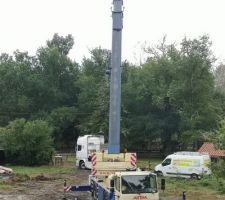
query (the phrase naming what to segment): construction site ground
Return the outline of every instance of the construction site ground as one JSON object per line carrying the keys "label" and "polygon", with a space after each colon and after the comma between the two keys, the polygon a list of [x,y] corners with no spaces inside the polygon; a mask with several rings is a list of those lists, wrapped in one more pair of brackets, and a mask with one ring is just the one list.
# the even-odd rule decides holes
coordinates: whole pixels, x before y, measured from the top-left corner
{"label": "construction site ground", "polygon": [[[67,173],[64,172],[52,173],[45,172],[40,174],[30,175],[15,172],[13,176],[9,177],[1,178],[0,183],[0,200],[91,200],[92,198],[90,192],[84,192],[76,193],[72,192],[66,193],[63,192],[63,188],[64,180],[67,180],[68,185],[84,185],[88,184],[88,177],[90,173],[90,170],[81,170],[77,169],[74,165],[74,161],[67,162],[63,162],[63,166],[56,166],[56,168],[60,168],[69,169]],[[203,191],[197,188],[186,191],[186,200],[225,200],[225,195],[219,195],[215,193],[211,193]],[[184,186],[174,187],[167,185],[165,192],[160,191],[160,200],[182,200],[182,192],[185,188]]]}

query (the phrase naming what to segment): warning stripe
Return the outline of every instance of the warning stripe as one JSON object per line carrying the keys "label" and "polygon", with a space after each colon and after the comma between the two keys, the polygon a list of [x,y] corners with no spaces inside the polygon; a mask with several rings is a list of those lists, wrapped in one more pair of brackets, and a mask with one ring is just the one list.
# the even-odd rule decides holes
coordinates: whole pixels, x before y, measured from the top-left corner
{"label": "warning stripe", "polygon": [[131,165],[134,167],[136,167],[136,164],[137,158],[135,153],[132,153],[130,158],[131,160]]}
{"label": "warning stripe", "polygon": [[94,177],[96,175],[97,171],[94,167],[92,170],[92,173],[91,173]]}
{"label": "warning stripe", "polygon": [[68,187],[64,187],[64,192],[69,192],[71,188],[71,186],[66,186]]}
{"label": "warning stripe", "polygon": [[92,154],[92,160],[91,158],[92,164],[94,167],[96,165],[96,161],[97,157],[95,153]]}
{"label": "warning stripe", "polygon": [[96,160],[97,158],[96,153],[93,153],[92,156],[92,160],[91,158],[92,164],[92,171],[91,173],[94,177],[96,175],[97,171],[95,167],[96,165]]}

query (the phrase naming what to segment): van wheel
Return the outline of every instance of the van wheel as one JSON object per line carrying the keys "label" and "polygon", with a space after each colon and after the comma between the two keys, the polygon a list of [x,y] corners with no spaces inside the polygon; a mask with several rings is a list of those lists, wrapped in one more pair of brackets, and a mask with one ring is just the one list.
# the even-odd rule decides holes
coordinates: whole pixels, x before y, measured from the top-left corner
{"label": "van wheel", "polygon": [[80,161],[79,164],[79,168],[82,169],[86,169],[86,167],[84,161]]}
{"label": "van wheel", "polygon": [[196,174],[191,174],[191,179],[195,179],[195,180],[199,179],[199,176]]}
{"label": "van wheel", "polygon": [[164,174],[160,171],[158,171],[156,172],[157,176],[162,177],[163,175]]}

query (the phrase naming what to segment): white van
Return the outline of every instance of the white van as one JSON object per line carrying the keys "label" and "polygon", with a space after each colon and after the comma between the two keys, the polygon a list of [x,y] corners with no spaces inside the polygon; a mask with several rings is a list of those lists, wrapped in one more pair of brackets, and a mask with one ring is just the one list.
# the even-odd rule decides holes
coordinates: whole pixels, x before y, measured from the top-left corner
{"label": "white van", "polygon": [[155,167],[155,172],[159,175],[175,177],[183,177],[187,178],[189,177],[195,179],[199,178],[203,175],[210,175],[211,171],[209,167],[211,163],[210,157],[209,155],[205,153],[193,152],[178,152],[167,156],[163,161],[163,162]]}
{"label": "white van", "polygon": [[83,136],[79,136],[77,140],[77,143],[75,148],[76,154],[76,166],[82,169],[91,169],[91,154],[94,152],[98,152],[101,150],[102,146],[104,143],[104,136],[102,135],[85,135]]}

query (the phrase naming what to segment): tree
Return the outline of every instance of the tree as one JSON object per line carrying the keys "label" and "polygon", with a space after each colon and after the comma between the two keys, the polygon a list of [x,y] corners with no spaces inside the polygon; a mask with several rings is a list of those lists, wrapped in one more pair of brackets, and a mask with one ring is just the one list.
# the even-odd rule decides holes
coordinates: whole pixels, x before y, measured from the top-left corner
{"label": "tree", "polygon": [[6,156],[9,162],[13,164],[31,165],[37,165],[48,164],[52,157],[53,151],[53,141],[51,136],[52,128],[44,121],[39,120],[31,121],[27,121],[24,119],[20,119],[13,121],[5,128],[1,129],[1,137],[3,134],[3,139],[4,141],[3,146],[6,151]]}
{"label": "tree", "polygon": [[78,107],[79,119],[80,123],[79,128],[81,130],[81,134],[88,134],[92,133],[93,134],[101,132],[108,133],[108,117],[109,95],[109,88],[108,79],[106,76],[105,72],[108,66],[109,60],[109,51],[104,49],[96,48],[91,50],[92,57],[90,59],[84,58],[81,68],[81,72],[79,77],[79,81],[80,91],[78,99]]}
{"label": "tree", "polygon": [[64,55],[68,55],[69,52],[72,48],[74,44],[74,40],[71,34],[67,35],[66,37],[60,36],[56,33],[55,33],[52,39],[53,40],[48,40],[47,43],[48,48],[53,49],[57,49],[60,53],[60,54]]}
{"label": "tree", "polygon": [[1,89],[0,94],[1,98],[0,99],[0,109],[1,113],[0,122],[1,125],[6,125],[10,120],[14,120],[17,116],[21,117],[28,118],[33,110],[33,105],[32,98],[29,94],[33,80],[31,77],[33,76],[33,69],[36,62],[34,58],[29,56],[27,52],[23,52],[15,51],[14,53],[14,57],[10,56],[6,54],[2,54],[0,58],[0,81]]}
{"label": "tree", "polygon": [[55,146],[58,149],[73,149],[75,144],[75,142],[79,135],[78,125],[78,115],[76,109],[73,107],[61,107],[53,110],[52,111],[49,115],[47,115],[46,119],[53,128],[53,135]]}
{"label": "tree", "polygon": [[[170,103],[168,95],[168,90],[173,77],[172,63],[165,56],[159,57],[154,55],[153,57],[148,59],[144,65],[140,67],[129,67],[128,70],[127,81],[123,85],[123,96],[122,100],[123,104],[123,117],[122,119],[126,125],[126,129],[124,141],[128,140],[131,146],[139,146],[135,144],[141,143],[140,150],[152,148],[153,142],[160,138],[164,145],[164,149],[167,149],[166,144],[171,143],[172,135],[176,133],[179,122],[179,117],[174,110]],[[128,142],[125,146],[129,146]]]}
{"label": "tree", "polygon": [[225,65],[221,63],[215,70],[214,72],[215,80],[215,85],[217,89],[221,92],[225,93],[225,78],[224,80],[225,74]]}
{"label": "tree", "polygon": [[50,111],[55,108],[62,106],[73,106],[77,99],[78,92],[79,92],[77,84],[78,76],[79,75],[78,64],[74,62],[64,53],[68,51],[72,48],[73,40],[69,34],[66,38],[57,36],[59,35],[54,35],[53,39],[47,42],[47,47],[43,48],[43,47],[39,49],[37,53],[37,57],[39,61],[39,65],[37,69],[37,73],[39,73],[40,78],[46,87],[44,89],[45,93],[39,93],[38,102],[39,100],[39,106],[42,106],[42,109]]}
{"label": "tree", "polygon": [[199,39],[189,40],[185,38],[184,39],[181,44],[181,61],[179,66],[177,66],[176,71],[177,76],[172,85],[170,94],[171,94],[172,103],[175,105],[180,115],[182,120],[180,126],[180,131],[182,134],[183,139],[184,147],[191,144],[194,144],[194,148],[198,148],[198,138],[200,138],[202,133],[208,130],[211,130],[217,126],[217,122],[219,118],[218,114],[215,112],[217,109],[215,104],[213,100],[214,90],[214,81],[212,71],[212,65],[214,61],[214,58],[210,49],[211,43],[209,40],[208,36],[203,36]]}
{"label": "tree", "polygon": [[127,138],[134,138],[134,142],[140,140],[142,144],[150,143],[155,139],[159,138],[162,144],[165,152],[174,151],[179,146],[184,149],[197,147],[203,133],[216,128],[217,122],[220,117],[218,113],[218,104],[214,102],[215,93],[213,76],[212,71],[212,64],[214,59],[210,50],[210,42],[208,36],[203,36],[198,39],[190,40],[186,38],[182,41],[179,49],[175,44],[167,45],[164,38],[163,42],[155,47],[146,49],[149,54],[147,61],[140,67],[132,67],[128,70],[127,81],[123,84],[124,89],[123,94],[124,105],[126,116],[126,130]]}

